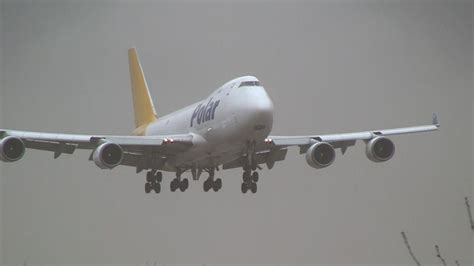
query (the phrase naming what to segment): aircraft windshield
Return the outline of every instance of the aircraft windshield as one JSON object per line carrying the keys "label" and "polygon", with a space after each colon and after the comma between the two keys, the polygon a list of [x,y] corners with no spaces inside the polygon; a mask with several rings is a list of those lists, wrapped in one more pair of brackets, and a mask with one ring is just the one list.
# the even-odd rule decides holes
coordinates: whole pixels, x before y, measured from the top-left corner
{"label": "aircraft windshield", "polygon": [[248,86],[261,86],[259,81],[246,81],[242,82],[239,86],[239,87]]}

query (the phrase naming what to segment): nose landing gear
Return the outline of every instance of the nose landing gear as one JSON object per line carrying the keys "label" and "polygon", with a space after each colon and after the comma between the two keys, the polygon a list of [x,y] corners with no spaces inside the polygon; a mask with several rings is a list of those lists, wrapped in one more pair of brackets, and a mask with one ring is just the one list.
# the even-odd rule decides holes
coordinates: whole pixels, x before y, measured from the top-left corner
{"label": "nose landing gear", "polygon": [[241,191],[245,194],[249,190],[253,193],[257,193],[257,183],[259,179],[259,175],[257,171],[256,172],[257,168],[261,169],[255,162],[254,158],[256,154],[255,149],[256,144],[255,141],[248,141],[247,146],[247,155],[246,157],[247,161],[243,168],[244,170],[242,178],[243,178],[243,182],[241,185]]}
{"label": "nose landing gear", "polygon": [[256,153],[255,152],[255,148],[256,144],[255,141],[248,141],[247,144],[247,161],[245,165],[244,166],[244,172],[242,175],[242,179],[243,181],[241,187],[240,186],[241,190],[244,195],[249,190],[253,193],[257,193],[258,172],[256,170],[258,169],[256,168],[261,169],[255,162],[254,158]]}

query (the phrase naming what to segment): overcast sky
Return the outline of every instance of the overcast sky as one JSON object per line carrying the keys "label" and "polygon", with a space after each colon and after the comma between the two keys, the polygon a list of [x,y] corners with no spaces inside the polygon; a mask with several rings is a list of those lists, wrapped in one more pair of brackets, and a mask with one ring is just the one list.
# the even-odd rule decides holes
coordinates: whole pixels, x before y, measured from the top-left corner
{"label": "overcast sky", "polygon": [[217,193],[202,191],[202,180],[191,183],[187,192],[170,193],[169,182],[174,175],[166,172],[161,195],[144,194],[145,173],[135,174],[134,168],[118,167],[113,170],[101,170],[88,160],[89,152],[80,151],[54,160],[51,153],[28,150],[22,161],[10,164],[1,163],[0,263],[11,264],[83,264],[106,263],[135,264],[156,261],[163,263],[303,263],[326,264],[413,264],[399,233],[405,231],[421,264],[438,264],[433,245],[438,244],[450,265],[457,259],[461,264],[471,265],[474,246],[463,198],[469,196],[473,205],[473,163],[472,4],[467,2],[436,4],[431,2],[377,3],[340,1],[336,3],[312,2],[178,3],[154,2],[113,4],[109,1],[67,4],[51,2],[47,4],[7,1],[1,5],[0,26],[1,61],[0,128],[38,131],[93,134],[129,134],[134,128],[126,49],[137,47],[158,113],[162,115],[199,100],[230,79],[247,74],[258,76],[275,103],[274,134],[323,134],[414,125],[431,122],[431,113],[437,111],[442,125],[440,132],[392,137],[397,149],[393,160],[379,165],[366,159],[364,143],[359,143],[343,156],[339,153],[332,167],[319,170],[309,167],[297,149],[290,149],[286,161],[278,163],[271,171],[261,170],[258,194],[240,194],[241,169],[218,173],[223,179],[223,189]]}

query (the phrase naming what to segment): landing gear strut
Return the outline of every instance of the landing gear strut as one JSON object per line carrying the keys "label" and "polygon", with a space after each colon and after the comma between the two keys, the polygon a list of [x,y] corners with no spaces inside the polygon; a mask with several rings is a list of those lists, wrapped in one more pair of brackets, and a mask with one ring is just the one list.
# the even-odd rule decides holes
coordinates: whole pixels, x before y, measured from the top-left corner
{"label": "landing gear strut", "polygon": [[249,190],[253,193],[257,193],[258,172],[256,171],[258,167],[254,160],[255,152],[255,148],[256,144],[255,141],[248,141],[247,144],[247,161],[245,165],[244,166],[244,172],[242,175],[242,185],[241,187],[242,193],[247,193],[248,189]]}
{"label": "landing gear strut", "polygon": [[247,160],[246,165],[242,168],[244,168],[243,177],[243,182],[241,186],[241,189],[242,193],[247,193],[248,189],[249,190],[253,193],[257,193],[257,183],[259,179],[259,175],[257,171],[256,171],[258,167],[254,160],[255,152],[255,146],[256,146],[255,142],[248,141],[247,146]]}
{"label": "landing gear strut", "polygon": [[208,192],[211,188],[216,192],[222,188],[222,179],[220,178],[214,179],[215,169],[213,168],[212,167],[209,171],[209,176],[207,180],[203,183],[203,188],[205,192]]}
{"label": "landing gear strut", "polygon": [[161,189],[161,185],[160,183],[162,180],[162,172],[156,171],[157,170],[152,170],[148,172],[147,172],[146,176],[145,191],[147,194],[151,192],[153,189],[155,192],[156,193],[160,193]]}
{"label": "landing gear strut", "polygon": [[176,173],[176,178],[173,179],[170,184],[170,189],[173,193],[174,192],[178,189],[182,192],[184,192],[189,186],[189,182],[187,178],[183,178],[182,180],[181,176],[182,172],[179,170],[177,170]]}

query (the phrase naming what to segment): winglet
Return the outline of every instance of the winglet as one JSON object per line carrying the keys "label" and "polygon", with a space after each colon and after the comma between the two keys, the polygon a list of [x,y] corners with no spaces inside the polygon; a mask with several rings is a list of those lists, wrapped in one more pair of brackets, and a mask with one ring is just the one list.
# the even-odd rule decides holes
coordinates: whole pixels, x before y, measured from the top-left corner
{"label": "winglet", "polygon": [[438,127],[440,126],[440,123],[439,122],[437,113],[433,113],[432,118],[432,124]]}

